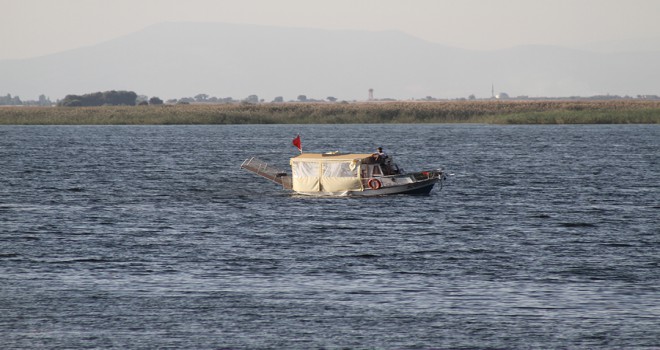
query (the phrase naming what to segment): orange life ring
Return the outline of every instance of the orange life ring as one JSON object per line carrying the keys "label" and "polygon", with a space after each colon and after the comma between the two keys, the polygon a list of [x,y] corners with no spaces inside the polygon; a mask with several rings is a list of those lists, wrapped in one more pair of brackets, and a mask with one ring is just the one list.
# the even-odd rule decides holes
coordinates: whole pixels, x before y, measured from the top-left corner
{"label": "orange life ring", "polygon": [[373,178],[368,181],[368,185],[372,190],[376,190],[380,188],[381,188],[382,184],[380,180]]}

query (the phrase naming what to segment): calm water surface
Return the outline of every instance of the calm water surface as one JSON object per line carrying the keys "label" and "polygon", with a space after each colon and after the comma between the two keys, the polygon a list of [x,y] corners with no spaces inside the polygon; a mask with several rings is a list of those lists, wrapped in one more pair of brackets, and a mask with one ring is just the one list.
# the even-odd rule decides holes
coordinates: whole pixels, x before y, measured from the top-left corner
{"label": "calm water surface", "polygon": [[[660,126],[311,125],[289,126],[86,126],[46,127],[0,126],[0,347],[4,349],[86,349],[90,348],[145,349],[425,349],[436,348],[473,349],[660,349]],[[400,196],[353,199],[320,199],[294,196],[238,167],[245,158],[254,155],[286,168],[297,151],[289,142],[300,132],[305,151],[370,151],[381,144],[407,170],[442,167],[451,175],[445,186],[424,197]]]}

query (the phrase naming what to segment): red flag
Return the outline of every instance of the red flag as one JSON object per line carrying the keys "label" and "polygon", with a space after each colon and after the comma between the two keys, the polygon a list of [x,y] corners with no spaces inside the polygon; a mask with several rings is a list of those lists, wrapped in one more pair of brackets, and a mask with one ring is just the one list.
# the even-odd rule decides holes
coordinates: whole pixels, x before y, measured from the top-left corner
{"label": "red flag", "polygon": [[301,140],[299,135],[297,135],[296,138],[294,138],[292,142],[294,146],[296,146],[302,154],[302,147]]}

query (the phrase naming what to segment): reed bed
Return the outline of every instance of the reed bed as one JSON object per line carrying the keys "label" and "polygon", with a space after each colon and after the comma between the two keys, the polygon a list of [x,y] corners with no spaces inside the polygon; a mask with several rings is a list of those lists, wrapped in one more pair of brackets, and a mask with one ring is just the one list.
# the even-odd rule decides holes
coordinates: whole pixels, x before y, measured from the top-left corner
{"label": "reed bed", "polygon": [[634,100],[612,100],[608,101],[461,101],[439,102],[301,103],[290,103],[190,105],[71,107],[0,107],[0,124],[11,125],[156,125],[195,124],[325,124],[376,123],[473,123],[496,124],[660,124],[660,101]]}

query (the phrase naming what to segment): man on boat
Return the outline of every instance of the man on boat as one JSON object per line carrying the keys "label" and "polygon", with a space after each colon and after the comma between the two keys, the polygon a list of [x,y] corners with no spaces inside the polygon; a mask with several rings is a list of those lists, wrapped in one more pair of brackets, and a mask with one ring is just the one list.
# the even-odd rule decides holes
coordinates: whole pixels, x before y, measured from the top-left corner
{"label": "man on boat", "polygon": [[381,163],[381,164],[385,162],[388,157],[388,155],[384,152],[382,147],[378,147],[377,150],[377,152],[372,155],[376,161],[376,162]]}
{"label": "man on boat", "polygon": [[382,147],[378,147],[377,152],[372,155],[376,163],[383,165],[382,169],[385,175],[394,175],[399,173],[399,169],[398,166],[392,164],[392,160],[387,153],[383,151]]}

